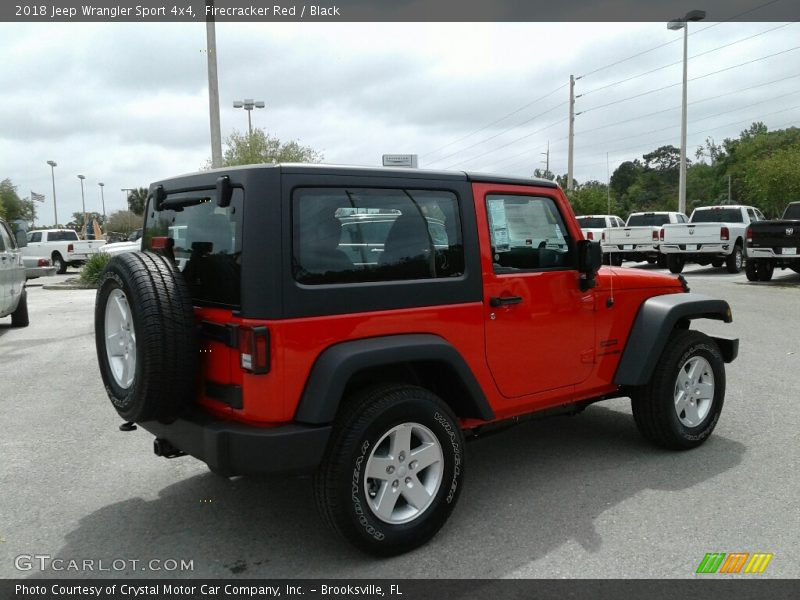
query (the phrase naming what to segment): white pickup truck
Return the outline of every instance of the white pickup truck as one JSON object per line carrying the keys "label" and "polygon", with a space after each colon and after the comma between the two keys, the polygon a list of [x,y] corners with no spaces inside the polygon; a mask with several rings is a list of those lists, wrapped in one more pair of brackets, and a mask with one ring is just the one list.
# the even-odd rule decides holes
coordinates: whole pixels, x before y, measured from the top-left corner
{"label": "white pickup truck", "polygon": [[625,223],[622,219],[615,215],[585,215],[576,217],[582,231],[585,239],[601,243],[604,239],[604,231],[611,228],[624,227]]}
{"label": "white pickup truck", "polygon": [[667,256],[667,265],[672,273],[681,273],[686,262],[694,262],[703,266],[711,264],[715,267],[725,267],[728,272],[734,274],[740,272],[744,264],[746,231],[749,223],[764,220],[763,214],[756,207],[737,205],[699,207],[694,210],[688,224],[665,225],[659,235],[661,252]]}
{"label": "white pickup truck", "polygon": [[79,240],[77,233],[70,229],[51,229],[47,230],[34,230],[27,233],[27,246],[22,249],[24,256],[49,258],[59,274],[65,273],[68,265],[73,266],[80,266],[92,255],[98,252],[100,248],[105,244],[105,240]]}
{"label": "white pickup truck", "polygon": [[630,214],[624,227],[616,229],[608,229],[605,234],[605,240],[602,244],[603,252],[608,255],[610,264],[615,265],[621,265],[624,260],[640,262],[645,260],[650,263],[657,263],[662,267],[666,266],[665,260],[659,252],[659,233],[663,225],[673,223],[686,223],[688,219],[685,214],[677,212],[660,211],[656,212],[638,212]]}

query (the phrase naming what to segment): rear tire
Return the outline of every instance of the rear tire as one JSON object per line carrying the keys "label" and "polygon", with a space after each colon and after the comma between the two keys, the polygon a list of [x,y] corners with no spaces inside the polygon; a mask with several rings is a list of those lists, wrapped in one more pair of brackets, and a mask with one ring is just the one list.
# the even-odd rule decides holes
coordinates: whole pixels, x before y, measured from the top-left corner
{"label": "rear tire", "polygon": [[378,556],[391,556],[412,550],[430,540],[443,525],[454,508],[461,489],[464,470],[463,437],[456,417],[442,400],[424,388],[407,385],[370,387],[354,395],[337,417],[325,457],[315,477],[315,495],[319,511],[333,529],[361,550]]}
{"label": "rear tire", "polygon": [[621,254],[617,253],[611,253],[609,256],[609,262],[611,266],[621,266],[623,263],[623,258]]}
{"label": "rear tire", "polygon": [[648,384],[637,388],[631,394],[632,411],[638,429],[645,438],[657,446],[677,450],[691,449],[703,443],[712,433],[720,417],[725,395],[725,377],[724,360],[715,342],[705,334],[692,330],[675,330],[671,335]]}
{"label": "rear tire", "polygon": [[746,277],[748,281],[754,282],[759,280],[758,267],[758,263],[756,259],[749,259],[745,265],[745,271]]}
{"label": "rear tire", "polygon": [[60,254],[56,252],[52,256],[53,267],[56,267],[56,272],[59,274],[65,274],[67,270],[67,265],[66,261],[62,258]]}
{"label": "rear tire", "polygon": [[685,264],[685,260],[683,256],[679,254],[667,254],[667,266],[672,274],[678,274],[682,272],[684,268]]}
{"label": "rear tire", "polygon": [[659,268],[667,268],[667,259],[666,255],[660,254],[659,255],[656,260],[656,263]]}
{"label": "rear tire", "polygon": [[712,266],[716,268],[720,268],[725,264],[725,260],[720,258],[713,258],[711,262]]}
{"label": "rear tire", "polygon": [[744,259],[742,246],[737,241],[732,252],[725,260],[725,264],[727,272],[733,274],[739,273],[741,270],[743,265]]}
{"label": "rear tire", "polygon": [[29,324],[29,319],[27,301],[27,291],[23,289],[17,308],[11,315],[11,325],[14,327],[27,327]]}
{"label": "rear tire", "polygon": [[111,258],[101,277],[95,304],[95,337],[99,368],[110,400],[121,417],[127,421],[167,420],[176,416],[191,400],[195,393],[198,352],[192,302],[182,275],[166,257],[148,252],[120,253]]}
{"label": "rear tire", "polygon": [[[774,264],[771,260],[767,259],[760,259],[758,262],[758,266],[757,270],[758,280],[763,282],[767,282],[771,280],[773,276],[774,270]],[[748,263],[750,262],[748,259]]]}

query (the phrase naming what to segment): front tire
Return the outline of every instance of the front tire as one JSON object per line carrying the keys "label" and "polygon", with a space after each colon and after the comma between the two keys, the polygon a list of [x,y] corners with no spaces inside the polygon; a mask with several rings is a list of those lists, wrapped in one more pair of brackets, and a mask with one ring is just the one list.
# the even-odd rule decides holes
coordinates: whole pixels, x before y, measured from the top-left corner
{"label": "front tire", "polygon": [[667,266],[672,274],[678,274],[682,272],[684,268],[685,264],[685,260],[683,256],[679,254],[668,254],[667,257]]}
{"label": "front tire", "polygon": [[632,411],[638,429],[645,438],[657,446],[677,450],[685,450],[699,446],[712,434],[721,413],[725,394],[725,377],[724,360],[715,342],[705,334],[692,330],[676,330],[671,335],[648,384],[635,389],[631,395]]}
{"label": "front tire", "polygon": [[424,388],[407,385],[368,388],[350,398],[335,422],[334,431],[323,461],[315,477],[315,494],[319,511],[332,528],[362,551],[379,556],[389,556],[404,553],[424,544],[434,536],[452,512],[462,487],[464,470],[463,437],[455,415],[441,399]]}

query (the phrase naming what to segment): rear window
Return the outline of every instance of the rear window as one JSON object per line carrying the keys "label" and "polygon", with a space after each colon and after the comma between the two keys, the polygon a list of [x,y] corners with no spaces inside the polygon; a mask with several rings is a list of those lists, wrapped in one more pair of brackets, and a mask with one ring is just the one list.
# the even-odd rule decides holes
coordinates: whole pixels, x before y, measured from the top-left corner
{"label": "rear window", "polygon": [[49,242],[56,241],[78,241],[78,234],[74,231],[50,231],[47,238]]}
{"label": "rear window", "polygon": [[635,214],[629,216],[626,226],[661,226],[670,222],[669,215],[667,214],[643,213],[645,214]]}
{"label": "rear window", "polygon": [[725,208],[711,208],[709,209],[699,209],[694,212],[690,220],[693,223],[744,223],[741,209]]}
{"label": "rear window", "polygon": [[464,259],[458,201],[452,192],[405,189],[324,188],[301,188],[294,192],[292,200],[292,221],[293,243],[292,268],[295,279],[302,284],[325,284],[444,278],[464,275]]}
{"label": "rear window", "polygon": [[800,220],[800,203],[795,203],[797,204],[792,204],[787,207],[783,216],[783,219],[790,220]]}
{"label": "rear window", "polygon": [[578,217],[577,219],[581,228],[584,229],[591,229],[606,228],[605,219],[600,217]]}
{"label": "rear window", "polygon": [[[143,247],[160,253],[173,260],[183,273],[195,303],[236,308],[240,307],[243,191],[236,187],[229,207],[217,207],[215,191],[211,190],[203,192],[209,200],[156,212],[149,207],[146,221]],[[168,195],[168,202],[178,201],[189,194]]]}

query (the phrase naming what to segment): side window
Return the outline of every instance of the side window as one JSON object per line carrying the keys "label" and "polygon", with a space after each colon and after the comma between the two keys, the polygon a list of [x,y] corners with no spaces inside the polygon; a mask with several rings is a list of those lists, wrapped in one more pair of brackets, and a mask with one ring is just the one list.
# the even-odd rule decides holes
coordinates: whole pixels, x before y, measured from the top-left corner
{"label": "side window", "polygon": [[295,190],[292,200],[292,268],[295,279],[300,283],[309,285],[442,278],[461,276],[464,272],[464,257],[458,201],[452,192],[403,189],[335,188],[302,188]]}
{"label": "side window", "polygon": [[755,212],[758,220],[765,220],[765,218],[761,211],[757,209],[755,209]]}
{"label": "side window", "polygon": [[686,217],[682,214],[678,214],[677,216],[676,214],[676,222],[679,223],[686,223],[687,221]]}
{"label": "side window", "polygon": [[41,242],[42,233],[40,232],[33,232],[29,234],[28,235],[28,242]]}
{"label": "side window", "polygon": [[755,221],[759,220],[758,219],[753,209],[752,209],[747,208],[747,213],[748,217],[751,222]]}
{"label": "side window", "polygon": [[495,273],[506,273],[521,270],[534,270],[554,268],[566,268],[571,266],[571,242],[568,232],[553,200],[549,198],[505,194],[503,195],[488,195],[486,200],[494,267]]}

